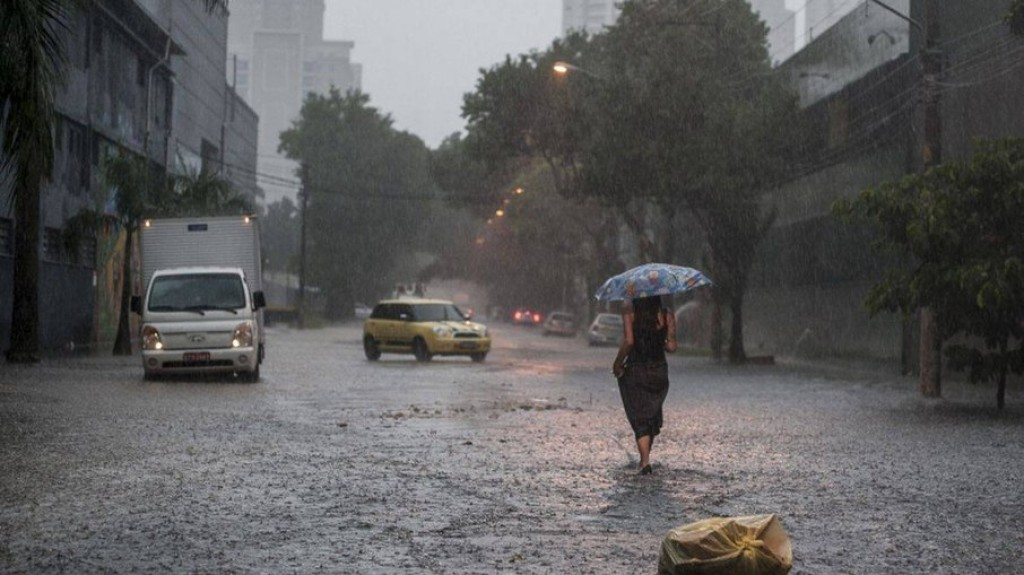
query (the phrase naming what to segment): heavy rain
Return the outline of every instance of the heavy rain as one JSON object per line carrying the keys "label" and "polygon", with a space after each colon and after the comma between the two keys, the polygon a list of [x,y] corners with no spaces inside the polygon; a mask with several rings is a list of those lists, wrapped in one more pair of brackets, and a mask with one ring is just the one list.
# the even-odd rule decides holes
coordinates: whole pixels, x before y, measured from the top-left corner
{"label": "heavy rain", "polygon": [[406,2],[385,0],[6,0],[0,11],[0,572],[377,573],[752,573],[757,574],[1016,573],[1024,545],[1024,298],[1024,115],[1024,0],[561,0]]}

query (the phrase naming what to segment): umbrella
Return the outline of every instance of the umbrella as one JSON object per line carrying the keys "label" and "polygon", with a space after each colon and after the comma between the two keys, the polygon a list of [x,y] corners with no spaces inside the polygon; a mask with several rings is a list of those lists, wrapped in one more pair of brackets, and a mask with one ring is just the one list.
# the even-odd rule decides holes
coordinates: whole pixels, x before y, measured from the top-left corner
{"label": "umbrella", "polygon": [[685,292],[698,287],[713,284],[702,272],[692,268],[662,263],[649,263],[634,268],[610,278],[596,291],[595,297],[600,301],[630,300],[639,298],[672,294]]}

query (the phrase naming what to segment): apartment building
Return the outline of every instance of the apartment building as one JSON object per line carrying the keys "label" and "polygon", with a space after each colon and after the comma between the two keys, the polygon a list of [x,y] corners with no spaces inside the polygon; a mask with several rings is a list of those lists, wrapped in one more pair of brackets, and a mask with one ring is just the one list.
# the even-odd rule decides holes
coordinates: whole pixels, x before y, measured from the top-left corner
{"label": "apartment building", "polygon": [[[155,167],[173,172],[195,167],[221,171],[242,193],[257,194],[255,182],[257,117],[225,83],[226,14],[207,12],[202,3],[173,0],[98,0],[73,9],[64,37],[67,60],[63,83],[56,96],[55,154],[54,171],[41,189],[40,283],[47,290],[40,311],[40,343],[44,353],[59,350],[110,350],[119,315],[124,231],[111,225],[73,247],[64,240],[67,223],[84,209],[102,209],[114,216],[117,190],[106,185],[101,175],[104,160],[114,154],[125,153],[148,157]],[[11,302],[13,287],[14,230],[17,224],[8,201],[0,204],[0,302]],[[0,305],[0,347],[8,344],[11,324],[11,307]],[[8,197],[10,178],[0,180],[0,198]]]}
{"label": "apartment building", "polygon": [[226,71],[228,81],[261,118],[258,145],[258,160],[259,183],[265,194],[265,203],[277,201],[286,196],[296,199],[297,186],[296,165],[278,153],[279,136],[297,118],[306,93],[327,93],[332,86],[343,92],[361,89],[361,66],[351,62],[352,42],[323,40],[324,0],[250,0],[231,4]]}

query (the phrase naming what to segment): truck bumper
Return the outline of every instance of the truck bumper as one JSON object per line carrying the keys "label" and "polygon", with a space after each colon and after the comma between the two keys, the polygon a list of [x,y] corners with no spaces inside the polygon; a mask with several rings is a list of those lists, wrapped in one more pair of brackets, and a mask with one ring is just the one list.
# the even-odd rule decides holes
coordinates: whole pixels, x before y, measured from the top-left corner
{"label": "truck bumper", "polygon": [[253,373],[258,367],[260,360],[257,348],[249,347],[247,348],[204,350],[146,350],[142,351],[143,367],[147,375],[213,373]]}

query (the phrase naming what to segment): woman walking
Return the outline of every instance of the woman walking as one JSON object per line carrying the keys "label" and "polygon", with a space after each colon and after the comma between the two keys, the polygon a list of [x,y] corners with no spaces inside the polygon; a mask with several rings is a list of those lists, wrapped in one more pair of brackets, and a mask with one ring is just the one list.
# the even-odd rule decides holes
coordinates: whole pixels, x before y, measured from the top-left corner
{"label": "woman walking", "polygon": [[669,385],[665,352],[673,352],[677,349],[675,319],[671,311],[664,307],[659,296],[635,298],[631,305],[625,304],[622,312],[624,336],[611,370],[617,379],[627,418],[635,436],[640,459],[639,464],[640,475],[648,475],[653,472],[650,462],[650,454],[654,439],[660,432],[663,421],[662,405],[667,395]]}

